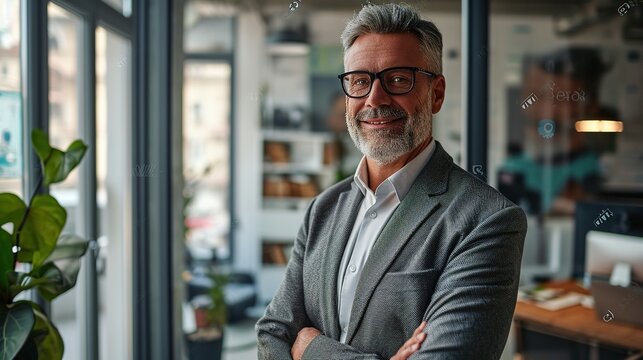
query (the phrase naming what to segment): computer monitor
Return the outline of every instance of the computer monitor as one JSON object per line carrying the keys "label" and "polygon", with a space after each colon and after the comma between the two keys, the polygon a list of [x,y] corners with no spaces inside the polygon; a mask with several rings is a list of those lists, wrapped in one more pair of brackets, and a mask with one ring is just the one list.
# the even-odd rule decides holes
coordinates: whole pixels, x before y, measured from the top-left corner
{"label": "computer monitor", "polygon": [[643,327],[643,286],[643,237],[639,237],[594,231],[590,231],[587,235],[586,274],[591,284],[590,290],[594,300],[595,314],[605,322],[615,321]]}
{"label": "computer monitor", "polygon": [[639,237],[596,231],[589,231],[587,235],[586,268],[586,273],[594,277],[598,277],[604,279],[609,279],[616,264],[621,263],[629,264],[631,268],[630,281],[635,281],[636,283],[643,284],[643,237]]}
{"label": "computer monitor", "polygon": [[[573,259],[572,277],[576,279],[583,278],[586,266],[586,237],[588,232],[593,230],[611,233],[643,237],[643,206],[641,200],[637,203],[628,203],[621,199],[610,201],[581,201],[576,203],[575,216]],[[605,220],[600,218],[603,211],[607,211]],[[595,223],[598,219],[599,223]]]}

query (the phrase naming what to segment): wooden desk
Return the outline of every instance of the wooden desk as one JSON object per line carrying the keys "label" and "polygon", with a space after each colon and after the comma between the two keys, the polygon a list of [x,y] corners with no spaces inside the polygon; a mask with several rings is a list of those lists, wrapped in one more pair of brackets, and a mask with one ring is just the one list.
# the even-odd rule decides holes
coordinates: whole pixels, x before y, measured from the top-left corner
{"label": "wooden desk", "polygon": [[[549,311],[528,303],[518,301],[514,315],[514,322],[518,335],[523,329],[527,329],[586,344],[595,347],[601,345],[606,345],[636,351],[643,351],[643,328],[614,322],[606,322],[596,316],[594,309],[589,309],[578,305],[557,311]],[[588,291],[571,281],[551,282],[548,287],[560,288],[581,293],[588,295]],[[521,338],[520,334],[518,340],[518,351],[522,349]]]}

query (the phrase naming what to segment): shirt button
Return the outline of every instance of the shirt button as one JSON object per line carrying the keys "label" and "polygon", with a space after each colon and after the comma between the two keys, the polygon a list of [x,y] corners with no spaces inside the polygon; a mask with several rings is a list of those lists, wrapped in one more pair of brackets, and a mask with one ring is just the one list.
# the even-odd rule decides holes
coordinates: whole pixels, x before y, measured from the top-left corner
{"label": "shirt button", "polygon": [[356,266],[354,265],[350,265],[349,269],[350,269],[351,272],[355,272],[356,270]]}
{"label": "shirt button", "polygon": [[372,211],[370,214],[370,218],[373,219],[375,219],[377,217],[377,213],[376,211]]}

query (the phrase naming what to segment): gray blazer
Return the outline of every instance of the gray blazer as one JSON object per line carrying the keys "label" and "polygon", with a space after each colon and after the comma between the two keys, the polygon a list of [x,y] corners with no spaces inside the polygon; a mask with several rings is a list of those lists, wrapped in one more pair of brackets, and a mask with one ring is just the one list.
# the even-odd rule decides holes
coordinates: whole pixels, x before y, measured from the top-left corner
{"label": "gray blazer", "polygon": [[311,326],[320,330],[323,335],[317,336],[306,349],[302,359],[389,359],[412,334],[413,330],[425,319],[428,323],[424,330],[427,336],[420,349],[410,359],[498,359],[503,351],[515,307],[523,244],[527,226],[524,212],[494,189],[456,165],[438,142],[434,154],[383,229],[372,249],[357,287],[345,344],[339,343],[340,333],[338,318],[336,281],[343,252],[363,196],[350,177],[323,192],[310,205],[296,240],[283,282],[263,316],[256,325],[259,358],[275,360],[291,359],[290,350],[299,330]]}

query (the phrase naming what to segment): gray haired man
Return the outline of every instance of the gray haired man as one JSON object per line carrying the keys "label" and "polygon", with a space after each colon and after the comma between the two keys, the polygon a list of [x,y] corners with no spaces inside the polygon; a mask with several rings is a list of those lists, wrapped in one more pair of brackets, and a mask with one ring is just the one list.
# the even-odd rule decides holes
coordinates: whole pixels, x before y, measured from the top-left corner
{"label": "gray haired man", "polygon": [[515,305],[526,224],[524,213],[495,190],[457,166],[432,135],[432,116],[439,111],[444,100],[446,82],[441,69],[442,36],[433,23],[421,19],[415,10],[402,4],[366,5],[347,25],[342,35],[345,73],[338,75],[346,98],[346,120],[352,140],[364,155],[354,176],[340,182],[316,197],[308,208],[281,286],[256,326],[260,359],[497,359],[503,350]]}

